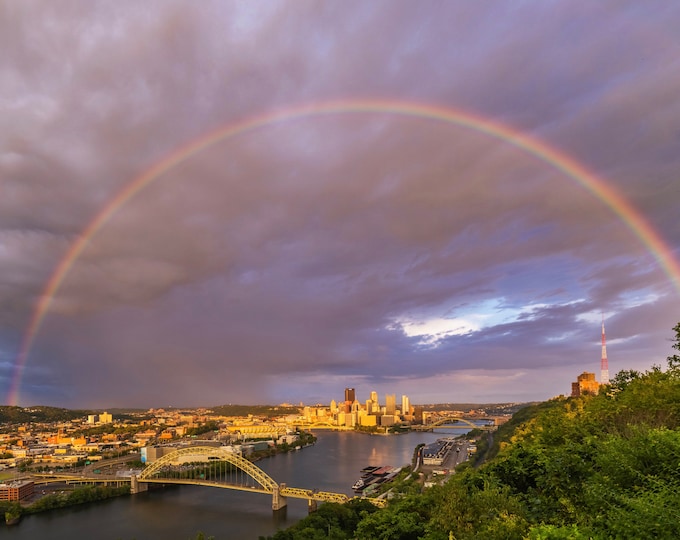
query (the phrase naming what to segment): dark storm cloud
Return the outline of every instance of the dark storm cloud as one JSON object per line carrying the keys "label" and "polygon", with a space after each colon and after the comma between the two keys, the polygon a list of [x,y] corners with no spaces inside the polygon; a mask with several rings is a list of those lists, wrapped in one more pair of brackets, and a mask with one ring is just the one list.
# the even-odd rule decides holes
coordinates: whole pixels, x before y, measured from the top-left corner
{"label": "dark storm cloud", "polygon": [[[550,397],[583,369],[597,370],[600,311],[606,312],[621,364],[644,367],[668,354],[664,336],[675,323],[674,290],[656,261],[612,209],[565,175],[512,146],[468,128],[387,114],[356,113],[299,118],[265,126],[218,142],[173,167],[120,207],[73,265],[55,297],[26,365],[21,401],[75,405],[160,405],[169,399],[182,404],[337,397],[338,387],[353,383],[387,389],[393,383],[419,401],[451,401],[434,379],[473,388],[460,400]],[[7,387],[14,355],[45,283],[76,238],[121,189],[180,146],[233,121],[296,104],[348,97],[388,97],[462,108],[526,132],[566,151],[611,183],[639,208],[675,250],[680,243],[676,204],[680,148],[677,27],[680,11],[674,5],[571,2],[504,4],[381,2],[349,7],[344,3],[282,2],[260,4],[225,2],[56,3],[37,2],[5,3],[0,8],[0,296],[1,371]],[[541,372],[551,372],[554,382],[537,385]],[[261,396],[244,389],[257,378]],[[502,386],[512,376],[512,391]]]}

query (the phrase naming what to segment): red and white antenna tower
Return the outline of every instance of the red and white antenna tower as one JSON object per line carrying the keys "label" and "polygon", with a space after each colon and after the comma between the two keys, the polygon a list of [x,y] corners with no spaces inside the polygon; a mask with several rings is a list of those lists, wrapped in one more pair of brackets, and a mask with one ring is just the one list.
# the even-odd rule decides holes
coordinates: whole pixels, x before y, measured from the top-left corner
{"label": "red and white antenna tower", "polygon": [[604,314],[602,314],[602,346],[601,369],[601,384],[609,384],[609,377],[608,362],[606,348],[606,342],[604,320]]}

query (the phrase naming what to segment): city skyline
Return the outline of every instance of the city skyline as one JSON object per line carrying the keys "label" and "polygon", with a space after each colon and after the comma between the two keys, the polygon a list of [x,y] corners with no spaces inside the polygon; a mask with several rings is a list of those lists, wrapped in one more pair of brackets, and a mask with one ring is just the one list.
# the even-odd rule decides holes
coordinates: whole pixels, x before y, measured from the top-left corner
{"label": "city skyline", "polygon": [[680,6],[668,3],[628,6],[613,1],[512,4],[377,2],[369,5],[223,2],[197,5],[176,1],[82,5],[29,0],[0,8],[0,34],[3,47],[0,113],[0,403],[81,408],[208,406],[221,403],[320,403],[341,388],[409,396],[410,403],[541,401],[567,392],[579,372],[603,372],[603,326],[606,321],[608,375],[666,364],[680,296],[680,223],[677,218],[680,162],[679,42]]}

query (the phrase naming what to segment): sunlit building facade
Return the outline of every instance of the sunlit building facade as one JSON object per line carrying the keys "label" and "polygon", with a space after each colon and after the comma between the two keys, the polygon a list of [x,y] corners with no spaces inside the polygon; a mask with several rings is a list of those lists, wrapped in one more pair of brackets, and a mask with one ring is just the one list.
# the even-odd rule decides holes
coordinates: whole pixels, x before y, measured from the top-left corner
{"label": "sunlit building facade", "polygon": [[396,415],[396,395],[394,394],[387,394],[386,397],[386,414],[392,416]]}
{"label": "sunlit building facade", "polygon": [[403,416],[409,415],[410,413],[410,401],[407,395],[402,395],[401,412]]}
{"label": "sunlit building facade", "polygon": [[596,381],[594,373],[584,372],[577,377],[577,381],[572,383],[572,388],[571,395],[574,397],[589,394],[598,394],[600,384]]}

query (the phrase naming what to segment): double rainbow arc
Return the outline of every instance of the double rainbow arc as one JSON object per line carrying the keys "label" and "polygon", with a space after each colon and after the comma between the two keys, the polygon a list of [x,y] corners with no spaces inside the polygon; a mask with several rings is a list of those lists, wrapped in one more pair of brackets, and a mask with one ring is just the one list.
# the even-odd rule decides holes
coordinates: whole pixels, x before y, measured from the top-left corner
{"label": "double rainbow arc", "polygon": [[494,121],[454,108],[415,102],[392,100],[350,99],[306,104],[267,112],[230,123],[178,148],[124,186],[100,211],[77,238],[56,267],[46,284],[30,320],[15,362],[15,369],[7,399],[8,404],[17,404],[23,371],[38,332],[56,293],[71,269],[93,238],[126,202],[174,167],[217,142],[263,127],[303,117],[356,113],[379,113],[419,118],[464,127],[503,141],[523,151],[559,171],[582,186],[616,214],[654,257],[680,295],[680,267],[671,250],[658,233],[639,212],[610,185],[568,155],[531,136]]}

